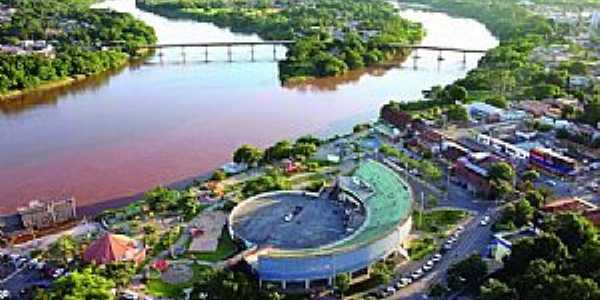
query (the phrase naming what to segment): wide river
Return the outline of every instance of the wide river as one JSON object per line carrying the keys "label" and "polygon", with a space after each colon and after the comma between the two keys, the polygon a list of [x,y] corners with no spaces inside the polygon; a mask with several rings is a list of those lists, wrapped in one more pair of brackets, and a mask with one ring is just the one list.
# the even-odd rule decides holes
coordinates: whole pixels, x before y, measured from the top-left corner
{"label": "wide river", "polygon": [[[125,203],[136,195],[159,184],[168,184],[204,174],[228,161],[234,149],[244,143],[266,146],[278,140],[310,133],[324,135],[346,132],[356,123],[371,120],[377,116],[379,108],[390,100],[414,100],[421,97],[421,91],[435,85],[447,84],[462,77],[475,66],[481,55],[468,55],[466,65],[462,61],[462,54],[444,54],[445,61],[437,62],[437,53],[421,51],[416,68],[412,59],[397,65],[351,73],[343,77],[325,79],[298,87],[282,87],[278,80],[278,72],[271,46],[256,51],[256,62],[250,62],[250,49],[233,49],[233,63],[226,62],[226,49],[211,49],[209,53],[210,63],[204,63],[204,50],[185,50],[185,57],[179,49],[172,49],[140,63],[62,90],[37,94],[9,104],[0,104],[0,213],[12,212],[32,199],[48,200],[74,195],[86,213]],[[499,41],[481,24],[473,20],[450,17],[446,14],[406,10],[401,13],[406,18],[423,23],[428,33],[422,44],[442,46],[486,49],[496,46]],[[96,6],[131,13],[155,28],[160,43],[259,40],[257,36],[235,34],[210,24],[168,19],[136,9],[134,0],[110,0]],[[278,57],[283,58],[285,49],[278,48]]]}

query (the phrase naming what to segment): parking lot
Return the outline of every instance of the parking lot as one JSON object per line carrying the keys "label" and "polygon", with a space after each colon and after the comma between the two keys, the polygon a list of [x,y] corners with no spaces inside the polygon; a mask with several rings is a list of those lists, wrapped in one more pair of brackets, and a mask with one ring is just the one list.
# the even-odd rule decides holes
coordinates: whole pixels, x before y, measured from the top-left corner
{"label": "parking lot", "polygon": [[36,259],[29,259],[29,258],[13,254],[12,258],[8,258],[9,262],[14,265],[15,271],[0,281],[0,299],[31,299],[33,289],[38,288],[47,288],[53,280],[65,274],[65,270],[51,266]]}

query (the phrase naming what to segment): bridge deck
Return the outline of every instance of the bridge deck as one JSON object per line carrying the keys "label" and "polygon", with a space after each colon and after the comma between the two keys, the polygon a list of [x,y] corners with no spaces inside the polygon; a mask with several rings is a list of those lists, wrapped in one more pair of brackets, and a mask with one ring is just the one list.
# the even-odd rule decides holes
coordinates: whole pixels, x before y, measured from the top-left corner
{"label": "bridge deck", "polygon": [[140,48],[145,49],[159,49],[163,48],[194,47],[223,47],[246,46],[274,45],[276,46],[281,45],[288,45],[296,43],[290,40],[274,40],[272,41],[260,41],[238,42],[216,42],[194,43],[182,43],[166,44],[162,44],[148,45],[140,46]]}
{"label": "bridge deck", "polygon": [[[271,45],[276,46],[284,46],[293,44],[296,42],[292,40],[274,40],[270,41],[224,42],[214,42],[192,43],[180,43],[166,44],[144,45],[138,48],[145,49],[181,48],[196,47],[226,47],[249,46]],[[395,43],[391,43],[386,46],[393,48],[398,48],[418,50],[427,50],[449,52],[472,53],[486,53],[488,50],[480,49],[472,49],[456,47],[435,46],[427,45],[414,45]]]}

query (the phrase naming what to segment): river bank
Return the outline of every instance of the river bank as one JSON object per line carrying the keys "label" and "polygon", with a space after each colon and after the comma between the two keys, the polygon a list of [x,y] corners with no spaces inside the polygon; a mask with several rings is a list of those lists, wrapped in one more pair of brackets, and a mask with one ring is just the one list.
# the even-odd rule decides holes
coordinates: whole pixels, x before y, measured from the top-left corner
{"label": "river bank", "polygon": [[[9,9],[14,12],[9,19],[0,28],[0,101],[8,101],[38,91],[46,91],[70,85],[86,77],[122,67],[128,59],[135,55],[136,45],[154,43],[156,39],[153,29],[129,15],[102,10],[96,10],[89,8],[93,1],[83,0],[48,0],[33,6],[26,2],[12,2]],[[113,41],[119,41],[118,46],[113,45]],[[51,10],[52,14],[44,13]],[[111,28],[109,32],[104,28]]]}
{"label": "river bank", "polygon": [[116,65],[108,69],[96,73],[88,74],[78,74],[62,79],[46,82],[34,87],[22,90],[16,90],[10,91],[4,94],[0,94],[0,106],[4,105],[8,105],[11,100],[16,102],[24,100],[35,94],[51,93],[63,89],[67,89],[75,85],[84,84],[89,81],[106,76],[110,76],[116,74],[129,67],[138,65],[151,56],[152,52],[145,50],[136,52],[138,53],[134,56],[130,56],[124,59]]}

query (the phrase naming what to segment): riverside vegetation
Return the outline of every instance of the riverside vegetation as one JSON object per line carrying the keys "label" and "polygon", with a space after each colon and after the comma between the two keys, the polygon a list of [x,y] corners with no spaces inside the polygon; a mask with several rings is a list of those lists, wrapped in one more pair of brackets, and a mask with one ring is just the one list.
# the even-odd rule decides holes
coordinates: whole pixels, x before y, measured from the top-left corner
{"label": "riverside vegetation", "polygon": [[[44,41],[54,48],[52,55],[44,56],[32,53],[14,54],[0,52],[0,96],[14,94],[15,91],[33,89],[47,83],[66,81],[72,77],[92,75],[126,64],[128,57],[133,56],[137,45],[156,42],[154,30],[130,15],[104,10],[90,9],[93,0],[46,0],[42,1],[26,0],[0,0],[0,6],[16,9],[9,22],[0,23],[0,45],[13,47],[27,40]],[[102,46],[117,40],[118,46],[103,50]]]}
{"label": "riverside vegetation", "polygon": [[297,44],[290,46],[286,59],[279,63],[281,80],[285,81],[305,79],[311,77],[320,77],[340,75],[349,70],[377,64],[404,53],[387,45],[391,43],[413,44],[423,37],[424,31],[421,25],[401,18],[394,7],[385,0],[319,0],[293,1],[289,0],[271,1],[267,0],[259,1],[242,0],[238,1],[200,0],[144,0],[137,3],[140,8],[171,17],[192,19],[204,22],[210,22],[222,27],[229,27],[233,32],[254,33],[267,40],[294,40]]}
{"label": "riverside vegetation", "polygon": [[[482,101],[499,106],[509,105],[507,101],[517,101],[529,99],[542,99],[572,96],[583,102],[585,109],[568,117],[595,126],[600,120],[600,90],[592,86],[586,89],[568,89],[569,76],[586,75],[589,71],[582,61],[584,57],[577,57],[562,63],[556,68],[546,68],[543,62],[532,59],[535,48],[546,47],[555,44],[573,44],[565,38],[568,31],[564,24],[557,24],[542,16],[534,14],[516,1],[502,1],[498,0],[486,1],[471,0],[459,1],[429,0],[410,0],[409,2],[428,5],[434,9],[447,12],[452,15],[476,19],[487,26],[501,41],[499,46],[491,50],[481,59],[477,68],[469,72],[465,78],[445,87],[432,87],[430,101],[407,102],[403,103],[392,102],[386,105],[386,109],[409,111],[422,117],[434,120],[439,119],[442,112],[449,113],[449,117],[466,115],[455,111],[461,108],[455,104],[456,99],[463,102]],[[544,3],[553,2],[560,3],[555,0],[543,1]]]}

